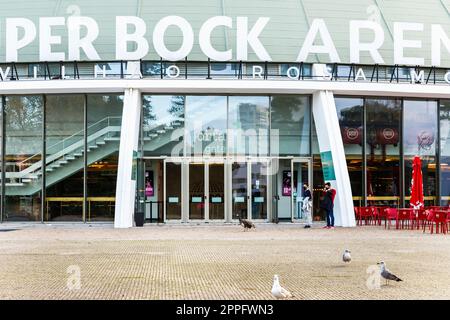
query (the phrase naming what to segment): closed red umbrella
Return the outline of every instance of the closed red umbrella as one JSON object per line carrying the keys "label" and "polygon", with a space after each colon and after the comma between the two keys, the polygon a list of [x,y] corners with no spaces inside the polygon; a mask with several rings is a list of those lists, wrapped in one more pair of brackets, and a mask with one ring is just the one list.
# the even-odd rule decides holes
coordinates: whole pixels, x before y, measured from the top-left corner
{"label": "closed red umbrella", "polygon": [[413,160],[412,182],[411,183],[411,191],[410,206],[416,209],[423,208],[424,206],[423,183],[421,164],[420,156],[415,156]]}

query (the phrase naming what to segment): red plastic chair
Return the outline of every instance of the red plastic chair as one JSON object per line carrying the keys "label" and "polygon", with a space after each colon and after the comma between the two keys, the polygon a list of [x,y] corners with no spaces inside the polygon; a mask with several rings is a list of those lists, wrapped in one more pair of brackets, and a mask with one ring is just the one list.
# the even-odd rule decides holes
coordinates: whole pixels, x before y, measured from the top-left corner
{"label": "red plastic chair", "polygon": [[429,210],[421,209],[416,212],[415,220],[415,224],[417,228],[417,230],[427,224],[428,218],[428,216],[430,212]]}
{"label": "red plastic chair", "polygon": [[374,223],[374,225],[381,225],[380,215],[380,211],[378,207],[375,206],[371,206],[370,208],[372,211],[372,219]]}
{"label": "red plastic chair", "polygon": [[360,216],[359,215],[359,211],[360,207],[356,207],[356,206],[354,207],[355,219],[357,223],[358,226],[359,224],[359,220]]}
{"label": "red plastic chair", "polygon": [[[430,210],[430,213],[428,217],[428,222],[427,224],[430,230],[431,230],[431,234],[433,234],[434,229],[434,225],[436,228],[436,233],[442,232],[440,233],[446,234],[448,230],[448,211],[446,210]],[[425,230],[426,225],[424,225],[423,233]]]}
{"label": "red plastic chair", "polygon": [[386,208],[384,209],[385,219],[385,228],[387,227],[389,230],[391,225],[392,220],[393,220],[397,221],[398,217],[398,210],[395,208]]}
{"label": "red plastic chair", "polygon": [[362,225],[362,219],[364,219],[365,225],[371,224],[372,221],[374,216],[373,215],[373,211],[372,207],[360,207],[359,210],[359,217],[360,225]]}
{"label": "red plastic chair", "polygon": [[405,227],[408,229],[412,223],[411,221],[413,216],[413,209],[411,208],[401,208],[398,210],[398,214],[396,222],[396,229],[399,229],[401,226],[401,229],[404,229]]}
{"label": "red plastic chair", "polygon": [[387,225],[387,214],[386,209],[388,208],[381,207],[377,207],[378,213],[378,225],[381,225],[382,219],[385,223],[385,229]]}

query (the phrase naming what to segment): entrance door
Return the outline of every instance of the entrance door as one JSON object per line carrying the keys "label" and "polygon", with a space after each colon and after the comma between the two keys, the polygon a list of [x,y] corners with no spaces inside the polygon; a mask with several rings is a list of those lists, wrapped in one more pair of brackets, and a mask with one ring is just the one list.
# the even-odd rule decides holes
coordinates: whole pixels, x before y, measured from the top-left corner
{"label": "entrance door", "polygon": [[164,162],[162,159],[153,159],[147,158],[142,160],[143,162],[143,178],[140,182],[139,192],[140,202],[142,205],[139,210],[144,210],[145,214],[145,222],[163,222],[163,203],[165,198],[164,195],[163,186],[164,172],[163,174]]}
{"label": "entrance door", "polygon": [[274,159],[273,161],[278,163],[274,163],[273,167],[277,166],[278,171],[276,169],[272,176],[274,182],[275,182],[272,188],[272,191],[274,195],[273,215],[280,221],[287,220],[292,221],[292,178],[293,174],[291,166],[292,162],[292,159]]}
{"label": "entrance door", "polygon": [[164,170],[165,176],[164,180],[165,198],[164,205],[165,219],[170,220],[181,220],[182,216],[182,162],[180,161],[178,162],[169,160],[164,162]]}
{"label": "entrance door", "polygon": [[234,162],[232,163],[231,174],[231,189],[232,194],[231,198],[232,204],[232,219],[238,219],[238,217],[249,219],[267,219],[268,209],[268,161],[250,160],[251,161]]}
{"label": "entrance door", "polygon": [[207,169],[206,198],[209,200],[206,202],[206,206],[207,218],[210,220],[225,220],[225,171],[224,162],[214,162],[212,161],[207,163]]}
{"label": "entrance door", "polygon": [[189,163],[188,180],[189,204],[188,212],[190,220],[225,220],[225,169],[223,160],[208,160],[206,161],[193,162]]}
{"label": "entrance door", "polygon": [[205,202],[207,201],[206,197],[205,186],[205,163],[201,162],[193,162],[189,164],[189,177],[188,181],[189,203],[189,212],[188,210],[190,220],[200,220],[205,219]]}
{"label": "entrance door", "polygon": [[311,186],[311,182],[312,175],[310,169],[311,168],[309,159],[294,158],[295,159],[273,159],[272,167],[277,169],[271,174],[272,182],[272,214],[274,222],[283,221],[303,220],[305,217],[302,209],[303,203],[303,183],[307,183]]}
{"label": "entrance door", "polygon": [[307,183],[312,191],[312,176],[311,163],[309,159],[294,159],[292,162],[291,171],[293,178],[291,179],[292,201],[292,218],[295,220],[305,220],[306,217],[302,209],[304,200],[303,193],[303,184]]}
{"label": "entrance door", "polygon": [[251,219],[267,219],[268,209],[268,201],[267,197],[268,193],[268,162],[256,161],[251,163],[251,189]]}

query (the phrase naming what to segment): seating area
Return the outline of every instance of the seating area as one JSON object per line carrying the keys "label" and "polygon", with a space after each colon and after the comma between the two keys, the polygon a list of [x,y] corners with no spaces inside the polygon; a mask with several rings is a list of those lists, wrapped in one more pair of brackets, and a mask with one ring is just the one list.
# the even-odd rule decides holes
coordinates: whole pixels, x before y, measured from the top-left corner
{"label": "seating area", "polygon": [[366,207],[355,207],[355,216],[358,226],[379,226],[383,225],[387,229],[395,228],[397,230],[407,229],[412,230],[422,230],[423,232],[447,234],[450,226],[450,206],[446,207],[432,206],[420,209],[383,207],[373,206],[368,206]]}

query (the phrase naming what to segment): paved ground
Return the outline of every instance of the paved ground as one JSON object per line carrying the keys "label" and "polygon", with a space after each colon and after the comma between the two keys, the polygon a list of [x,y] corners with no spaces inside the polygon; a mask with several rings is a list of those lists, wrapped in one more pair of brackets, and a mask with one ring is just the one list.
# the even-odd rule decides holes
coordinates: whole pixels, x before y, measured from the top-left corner
{"label": "paved ground", "polygon": [[[109,225],[81,226],[31,226],[4,224],[0,226],[0,299],[228,299],[272,299],[270,292],[273,274],[279,274],[282,284],[300,299],[450,299],[450,235],[431,235],[416,231],[386,230],[376,227],[361,227],[354,229],[323,230],[318,228],[304,230],[301,225],[283,224],[278,225],[266,224],[258,225],[256,230],[244,232],[237,225],[219,226],[151,226],[117,231]],[[371,275],[366,272],[367,268],[383,259],[390,269],[405,281],[376,289],[368,289],[367,280]],[[344,248],[352,249],[353,261],[349,266],[341,263],[341,254]],[[79,283],[76,277],[78,270],[81,275]]]}

